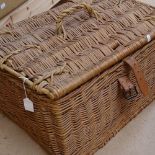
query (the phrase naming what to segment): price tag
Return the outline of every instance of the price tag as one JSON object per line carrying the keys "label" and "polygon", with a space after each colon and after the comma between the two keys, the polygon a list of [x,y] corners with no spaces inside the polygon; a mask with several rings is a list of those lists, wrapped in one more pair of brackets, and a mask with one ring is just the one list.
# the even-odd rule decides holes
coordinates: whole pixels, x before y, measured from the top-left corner
{"label": "price tag", "polygon": [[25,110],[30,112],[34,112],[34,105],[32,101],[28,98],[24,98],[26,99],[23,99],[24,105]]}

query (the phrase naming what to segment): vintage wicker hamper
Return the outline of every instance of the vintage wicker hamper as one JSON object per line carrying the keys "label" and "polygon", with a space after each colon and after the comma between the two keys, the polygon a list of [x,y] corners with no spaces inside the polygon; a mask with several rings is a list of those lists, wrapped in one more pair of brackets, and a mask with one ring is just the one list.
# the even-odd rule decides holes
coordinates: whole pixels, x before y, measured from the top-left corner
{"label": "vintage wicker hamper", "polygon": [[[70,1],[35,17],[23,21],[10,27],[0,31],[0,110],[24,129],[43,147],[52,155],[80,155],[93,154],[104,145],[123,127],[139,113],[143,109],[154,100],[155,96],[155,10],[153,7],[131,0],[118,1],[114,0],[95,0],[91,6],[85,3],[81,4],[76,4]],[[24,98],[28,98],[32,101],[25,102]]]}

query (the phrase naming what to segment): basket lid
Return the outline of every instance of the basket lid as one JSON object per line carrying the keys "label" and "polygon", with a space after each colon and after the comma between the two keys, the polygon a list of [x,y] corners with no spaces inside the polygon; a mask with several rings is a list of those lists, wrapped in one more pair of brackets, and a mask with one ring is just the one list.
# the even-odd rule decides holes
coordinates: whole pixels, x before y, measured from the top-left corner
{"label": "basket lid", "polygon": [[155,9],[152,7],[132,0],[124,1],[119,3],[115,0],[103,1],[99,1],[93,3],[91,9],[97,10],[99,14],[99,18],[89,17],[89,12],[85,12],[82,10],[65,18],[66,19],[63,26],[67,37],[65,39],[62,34],[59,36],[55,34],[56,25],[55,22],[56,18],[59,14],[60,10],[72,6],[71,10],[78,6],[73,6],[73,3],[69,2],[55,8],[45,13],[19,23],[8,29],[3,29],[0,33],[0,67],[5,70],[18,77],[22,77],[26,78],[26,83],[40,93],[48,95],[51,99],[57,99],[72,91],[110,67],[141,48],[155,38],[154,27],[155,29]]}

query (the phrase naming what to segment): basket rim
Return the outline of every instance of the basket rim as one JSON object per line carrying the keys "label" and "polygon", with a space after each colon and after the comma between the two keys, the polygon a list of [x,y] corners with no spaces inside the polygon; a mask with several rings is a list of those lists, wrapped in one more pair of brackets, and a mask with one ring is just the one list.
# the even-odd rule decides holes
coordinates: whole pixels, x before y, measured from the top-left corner
{"label": "basket rim", "polygon": [[[30,89],[34,90],[39,94],[46,95],[52,100],[56,100],[64,96],[77,88],[86,82],[90,80],[99,74],[103,72],[130,55],[134,53],[138,50],[142,48],[149,43],[155,40],[155,30],[154,30],[149,34],[142,37],[137,41],[136,41],[122,50],[108,56],[109,59],[98,65],[94,66],[94,68],[90,71],[83,75],[85,76],[84,80],[77,79],[74,83],[71,83],[62,89],[55,93],[45,88],[39,88],[38,85],[34,85],[34,82],[33,82],[27,78],[26,78],[21,74],[17,72],[10,67],[4,64],[2,64],[1,69],[4,70],[18,78],[19,78],[25,81],[25,83]],[[152,38],[148,42],[148,35]]]}

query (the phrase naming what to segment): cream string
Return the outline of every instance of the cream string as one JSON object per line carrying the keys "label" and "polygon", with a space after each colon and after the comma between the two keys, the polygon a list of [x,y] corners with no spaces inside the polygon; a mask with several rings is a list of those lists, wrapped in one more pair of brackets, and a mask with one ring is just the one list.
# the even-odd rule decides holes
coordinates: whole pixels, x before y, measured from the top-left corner
{"label": "cream string", "polygon": [[30,80],[29,79],[23,76],[24,77],[18,77],[23,80],[23,86],[25,94],[25,97],[28,98],[28,97],[25,84],[26,80]]}

